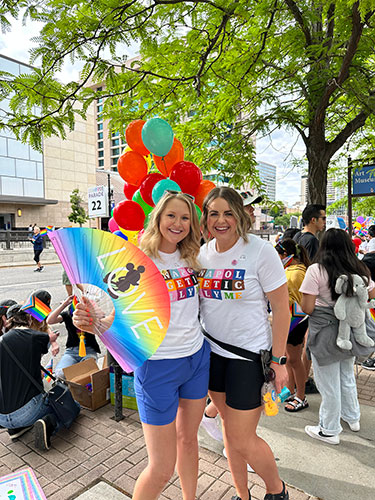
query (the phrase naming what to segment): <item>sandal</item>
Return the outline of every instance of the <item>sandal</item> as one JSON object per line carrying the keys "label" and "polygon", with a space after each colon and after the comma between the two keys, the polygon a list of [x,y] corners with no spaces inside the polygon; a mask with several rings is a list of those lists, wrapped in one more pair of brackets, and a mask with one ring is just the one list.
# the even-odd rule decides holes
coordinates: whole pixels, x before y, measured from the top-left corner
{"label": "sandal", "polygon": [[306,398],[302,400],[296,396],[294,396],[293,401],[287,402],[289,403],[287,404],[293,408],[287,408],[289,407],[285,406],[285,410],[289,412],[297,412],[309,407],[309,405]]}
{"label": "sandal", "polygon": [[284,402],[285,403],[289,403],[293,401],[294,401],[295,397],[296,397],[296,393],[292,393],[294,394],[290,394],[290,396],[285,399]]}

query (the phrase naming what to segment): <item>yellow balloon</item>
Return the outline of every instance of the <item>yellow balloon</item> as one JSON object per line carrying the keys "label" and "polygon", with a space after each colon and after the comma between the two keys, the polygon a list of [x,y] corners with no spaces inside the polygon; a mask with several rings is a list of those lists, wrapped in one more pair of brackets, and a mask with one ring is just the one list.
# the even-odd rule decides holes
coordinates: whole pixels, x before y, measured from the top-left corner
{"label": "yellow balloon", "polygon": [[121,232],[128,237],[128,241],[136,246],[138,246],[138,235],[139,231],[136,231],[126,230],[122,228],[120,228]]}

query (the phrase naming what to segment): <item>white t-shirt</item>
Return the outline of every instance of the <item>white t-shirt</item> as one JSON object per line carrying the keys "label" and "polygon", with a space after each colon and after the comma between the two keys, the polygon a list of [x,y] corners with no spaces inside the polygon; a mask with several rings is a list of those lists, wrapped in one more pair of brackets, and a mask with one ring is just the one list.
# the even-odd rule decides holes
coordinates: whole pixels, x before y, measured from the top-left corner
{"label": "white t-shirt", "polygon": [[159,251],[160,259],[152,259],[160,271],[164,278],[168,289],[171,303],[171,313],[169,326],[164,339],[155,353],[150,359],[173,359],[192,355],[200,349],[203,343],[204,338],[202,334],[198,317],[199,309],[198,283],[196,275],[192,269],[186,266],[186,262],[181,258],[179,249],[172,254],[163,253]]}
{"label": "white t-shirt", "polygon": [[[266,293],[275,290],[286,282],[286,276],[280,258],[271,244],[249,233],[247,244],[241,237],[231,249],[220,254],[216,250],[216,240],[212,240],[201,248],[200,255],[200,261],[202,269],[198,274],[198,280],[200,285],[201,313],[201,319],[204,329],[215,338],[222,341],[257,353],[262,349],[270,349],[272,342],[272,337],[270,325],[268,318]],[[210,341],[212,351],[224,357],[238,359],[243,359],[238,356],[222,349],[214,343]]]}

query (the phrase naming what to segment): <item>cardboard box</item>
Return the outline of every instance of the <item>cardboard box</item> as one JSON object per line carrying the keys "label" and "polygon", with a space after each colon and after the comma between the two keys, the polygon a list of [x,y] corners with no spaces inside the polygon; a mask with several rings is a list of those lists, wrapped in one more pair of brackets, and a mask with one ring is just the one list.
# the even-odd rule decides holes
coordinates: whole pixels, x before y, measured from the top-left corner
{"label": "cardboard box", "polygon": [[[134,377],[129,375],[123,374],[122,377],[122,406],[125,408],[137,410],[137,404],[135,396],[134,387]],[[114,405],[115,403],[115,375],[112,368],[110,375],[110,396],[111,404]]]}
{"label": "cardboard box", "polygon": [[[95,410],[103,406],[109,402],[109,368],[99,369],[95,359],[91,358],[63,369],[65,376],[75,400],[79,402],[82,406],[90,410]],[[91,391],[86,386],[91,383]]]}

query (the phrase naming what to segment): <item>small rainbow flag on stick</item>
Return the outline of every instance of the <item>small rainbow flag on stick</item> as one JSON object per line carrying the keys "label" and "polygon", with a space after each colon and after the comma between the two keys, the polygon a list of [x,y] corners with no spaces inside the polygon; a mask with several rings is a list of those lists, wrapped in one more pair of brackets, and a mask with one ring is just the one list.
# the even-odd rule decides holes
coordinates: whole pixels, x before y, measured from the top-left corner
{"label": "small rainbow flag on stick", "polygon": [[48,226],[46,226],[47,233],[48,232],[50,232],[55,230],[55,227],[50,225]]}
{"label": "small rainbow flag on stick", "polygon": [[22,307],[21,310],[23,310],[27,313],[32,315],[36,320],[41,322],[47,317],[51,310],[47,305],[35,296],[31,295]]}
{"label": "small rainbow flag on stick", "polygon": [[70,314],[72,315],[73,313],[76,309],[78,302],[79,302],[77,296],[74,295],[72,302],[70,306]]}
{"label": "small rainbow flag on stick", "polygon": [[[51,359],[47,365],[45,366],[45,370],[49,372],[51,375],[53,372],[53,358],[51,358]],[[52,380],[47,374],[43,372],[43,376],[46,381],[49,382]]]}
{"label": "small rainbow flag on stick", "polygon": [[40,230],[40,234],[41,236],[45,236],[47,233],[47,229],[45,228]]}

